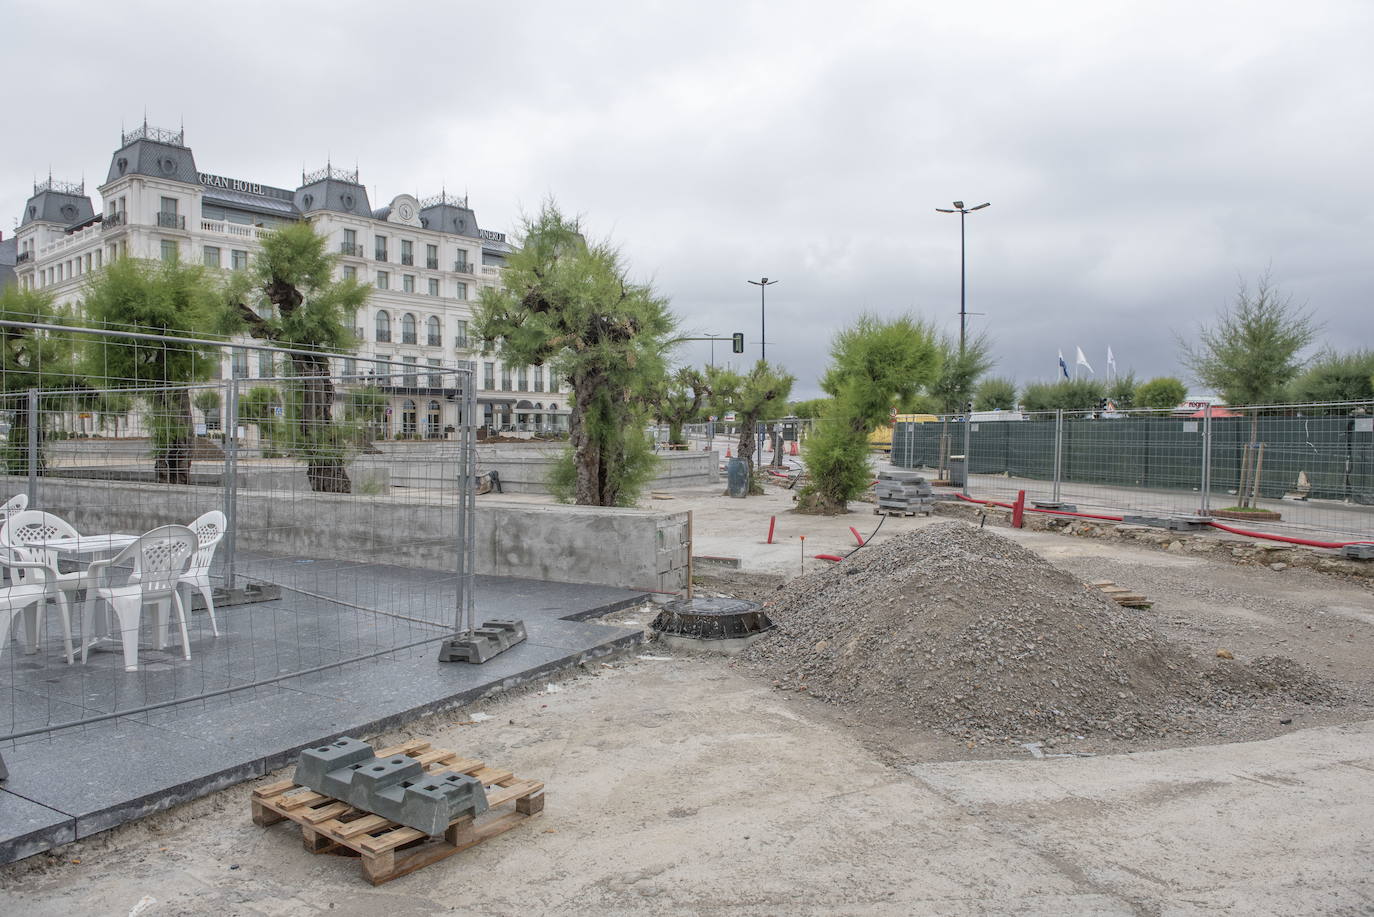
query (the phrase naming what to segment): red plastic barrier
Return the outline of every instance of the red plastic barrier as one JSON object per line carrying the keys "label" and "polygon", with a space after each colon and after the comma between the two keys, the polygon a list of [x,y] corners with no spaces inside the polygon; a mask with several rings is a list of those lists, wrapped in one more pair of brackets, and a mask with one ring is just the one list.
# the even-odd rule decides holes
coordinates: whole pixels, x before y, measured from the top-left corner
{"label": "red plastic barrier", "polygon": [[1336,542],[1325,542],[1288,536],[1269,534],[1245,530],[1229,526],[1212,521],[1210,525],[1215,528],[1234,534],[1245,536],[1307,546],[1329,549],[1339,549],[1349,545],[1366,544],[1372,543],[1368,541]]}
{"label": "red plastic barrier", "polygon": [[856,528],[850,525],[849,530],[853,535],[859,547],[864,546],[864,540]]}
{"label": "red plastic barrier", "polygon": [[772,545],[775,528],[776,516],[770,516],[770,521],[766,543]]}
{"label": "red plastic barrier", "polygon": [[1012,524],[1014,528],[1022,528],[1024,523],[1025,499],[1025,491],[1020,489],[1013,507]]}
{"label": "red plastic barrier", "polygon": [[830,554],[818,554],[813,556],[817,559],[830,561],[838,563],[843,559],[842,557]]}

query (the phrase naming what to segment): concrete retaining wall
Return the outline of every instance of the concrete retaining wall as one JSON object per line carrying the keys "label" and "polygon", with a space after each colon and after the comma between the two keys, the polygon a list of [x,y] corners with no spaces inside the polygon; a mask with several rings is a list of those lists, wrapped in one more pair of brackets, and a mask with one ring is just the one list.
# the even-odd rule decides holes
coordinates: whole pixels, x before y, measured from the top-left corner
{"label": "concrete retaining wall", "polygon": [[[687,514],[628,509],[504,503],[482,499],[476,519],[476,570],[483,574],[672,591],[687,586]],[[396,497],[379,497],[239,490],[237,543],[241,550],[275,555],[388,563],[419,568],[449,570],[455,566],[456,507],[432,505]],[[215,488],[46,478],[41,481],[40,507],[67,519],[81,532],[143,532],[170,522],[186,523],[210,509],[223,509],[223,494]],[[0,477],[5,498],[26,489],[26,478]]]}

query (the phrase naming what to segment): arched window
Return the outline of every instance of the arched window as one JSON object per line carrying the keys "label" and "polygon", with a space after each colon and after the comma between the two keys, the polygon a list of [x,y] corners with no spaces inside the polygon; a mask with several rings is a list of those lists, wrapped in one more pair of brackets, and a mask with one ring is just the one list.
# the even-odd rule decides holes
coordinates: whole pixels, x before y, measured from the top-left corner
{"label": "arched window", "polygon": [[441,325],[439,318],[436,316],[430,316],[427,320],[426,324],[427,332],[427,346],[436,347],[442,346]]}
{"label": "arched window", "polygon": [[375,338],[377,342],[391,342],[391,330],[389,314],[384,310],[380,310],[376,313],[375,322]]}
{"label": "arched window", "polygon": [[427,405],[425,424],[425,437],[438,439],[442,436],[442,411],[440,403],[436,400],[430,400]]}
{"label": "arched window", "polygon": [[415,315],[406,312],[401,319],[401,335],[403,344],[413,344],[417,343],[417,329]]}
{"label": "arched window", "polygon": [[405,399],[402,406],[402,420],[400,434],[410,436],[415,434],[417,430],[417,406],[415,401],[411,399]]}

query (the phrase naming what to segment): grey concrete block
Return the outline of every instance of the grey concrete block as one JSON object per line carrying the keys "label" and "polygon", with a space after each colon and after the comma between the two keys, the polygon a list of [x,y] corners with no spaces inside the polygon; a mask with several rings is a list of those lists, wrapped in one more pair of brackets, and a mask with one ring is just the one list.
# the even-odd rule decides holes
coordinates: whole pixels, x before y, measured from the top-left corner
{"label": "grey concrete block", "polygon": [[1365,543],[1363,544],[1351,544],[1343,546],[1341,550],[1342,555],[1346,558],[1367,560],[1374,559],[1374,543]]}
{"label": "grey concrete block", "polygon": [[294,780],[299,784],[368,812],[374,813],[433,836],[441,834],[454,819],[467,815],[476,816],[489,808],[481,781],[464,774],[425,774],[423,765],[416,759],[405,755],[377,758],[368,744],[345,736],[330,745],[303,750]]}

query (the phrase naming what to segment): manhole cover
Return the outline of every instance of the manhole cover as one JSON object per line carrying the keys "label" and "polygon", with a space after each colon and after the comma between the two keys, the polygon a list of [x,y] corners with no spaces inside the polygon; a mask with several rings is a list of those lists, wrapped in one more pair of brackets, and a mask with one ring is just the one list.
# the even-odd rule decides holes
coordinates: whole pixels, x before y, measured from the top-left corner
{"label": "manhole cover", "polygon": [[670,602],[651,624],[653,630],[662,634],[703,639],[724,639],[749,637],[772,629],[773,625],[758,603],[730,598],[695,598]]}

